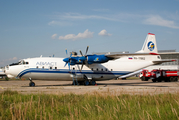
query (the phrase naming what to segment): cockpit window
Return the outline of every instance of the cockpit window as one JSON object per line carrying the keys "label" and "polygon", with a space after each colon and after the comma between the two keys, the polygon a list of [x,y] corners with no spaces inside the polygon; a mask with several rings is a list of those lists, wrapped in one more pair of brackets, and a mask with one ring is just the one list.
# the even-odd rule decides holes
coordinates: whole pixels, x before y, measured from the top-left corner
{"label": "cockpit window", "polygon": [[13,63],[8,66],[10,66],[19,65],[19,61],[18,63]]}
{"label": "cockpit window", "polygon": [[28,63],[30,62],[24,62],[26,61],[23,60],[19,61],[20,62],[10,64],[9,66],[20,65],[30,64]]}
{"label": "cockpit window", "polygon": [[19,62],[19,65],[22,65],[26,63],[24,62],[26,61],[22,60]]}

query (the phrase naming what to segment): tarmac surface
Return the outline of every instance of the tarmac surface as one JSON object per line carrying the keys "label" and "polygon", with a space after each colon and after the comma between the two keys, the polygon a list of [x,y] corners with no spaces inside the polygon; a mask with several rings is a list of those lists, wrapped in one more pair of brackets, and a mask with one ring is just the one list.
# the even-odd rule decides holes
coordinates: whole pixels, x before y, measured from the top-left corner
{"label": "tarmac surface", "polygon": [[93,86],[92,85],[88,86],[79,85],[72,85],[72,81],[44,81],[36,80],[32,81],[35,82],[36,86],[34,87],[29,87],[29,80],[12,80],[6,81],[0,80],[0,93],[6,90],[17,91],[20,93],[25,94],[31,94],[36,93],[36,94],[40,93],[49,94],[67,94],[71,93],[78,94],[90,94],[99,93],[112,95],[127,94],[139,94],[143,95],[148,94],[154,95],[153,94],[175,93],[179,93],[179,82],[157,82],[155,83],[150,80],[148,81],[142,81],[139,79],[135,80],[116,80],[100,81],[96,81],[97,85]]}

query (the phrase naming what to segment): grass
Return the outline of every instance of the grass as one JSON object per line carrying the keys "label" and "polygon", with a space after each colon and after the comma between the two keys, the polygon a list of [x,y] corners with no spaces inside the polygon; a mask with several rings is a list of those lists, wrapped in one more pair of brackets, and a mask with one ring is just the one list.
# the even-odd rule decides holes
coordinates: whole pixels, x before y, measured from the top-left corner
{"label": "grass", "polygon": [[93,94],[78,95],[72,94],[62,94],[58,95],[46,94],[31,94],[23,95],[25,94],[20,94],[16,91],[7,90],[0,94],[0,119],[4,120],[9,119],[21,119],[28,120],[26,119],[40,120],[73,119],[78,119],[82,120],[85,119],[89,120],[93,119],[100,120],[98,119],[105,120],[113,119],[140,120],[159,120],[163,119],[167,120],[172,119],[179,119],[179,93],[173,94],[168,93],[156,95],[148,95],[150,94],[142,95],[134,95],[122,94],[118,96],[112,95],[107,95],[101,94],[97,92]]}

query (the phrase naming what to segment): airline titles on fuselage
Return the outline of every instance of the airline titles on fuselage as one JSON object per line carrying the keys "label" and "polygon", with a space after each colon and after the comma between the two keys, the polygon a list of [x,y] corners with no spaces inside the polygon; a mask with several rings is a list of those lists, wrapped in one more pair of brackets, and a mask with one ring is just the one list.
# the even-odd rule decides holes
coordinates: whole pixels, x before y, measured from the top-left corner
{"label": "airline titles on fuselage", "polygon": [[57,64],[57,62],[37,62],[36,65],[39,66],[56,66]]}

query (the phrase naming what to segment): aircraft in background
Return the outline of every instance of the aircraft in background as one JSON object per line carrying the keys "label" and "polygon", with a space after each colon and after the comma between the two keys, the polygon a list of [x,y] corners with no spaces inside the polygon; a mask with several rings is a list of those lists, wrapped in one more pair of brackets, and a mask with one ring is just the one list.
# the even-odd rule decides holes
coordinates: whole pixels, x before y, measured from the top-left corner
{"label": "aircraft in background", "polygon": [[[172,62],[169,60],[162,60],[158,52],[156,42],[155,34],[149,33],[148,34],[141,50],[135,53],[109,54],[97,55],[95,54],[91,55],[87,55],[88,50],[88,46],[86,50],[85,55],[80,51],[81,56],[72,55],[71,53],[70,57],[66,58],[45,57],[31,58],[23,59],[16,63],[11,64],[5,67],[5,72],[8,77],[12,77],[27,78],[30,80],[29,86],[35,86],[35,83],[31,80],[47,80],[52,81],[56,80],[61,81],[73,81],[73,84],[95,85],[96,81],[100,81],[114,79],[118,78],[129,77],[138,73],[144,68],[153,65],[160,64],[164,62]],[[66,52],[67,54],[67,49]]]}

